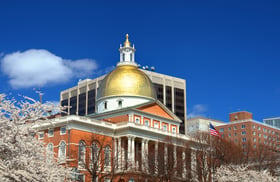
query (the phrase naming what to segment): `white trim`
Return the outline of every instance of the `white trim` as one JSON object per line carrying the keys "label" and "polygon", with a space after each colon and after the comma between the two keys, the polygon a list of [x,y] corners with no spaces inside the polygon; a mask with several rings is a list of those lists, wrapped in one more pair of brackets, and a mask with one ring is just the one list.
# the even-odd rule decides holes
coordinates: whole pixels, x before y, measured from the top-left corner
{"label": "white trim", "polygon": [[[137,124],[133,122],[124,122],[116,124],[83,116],[70,115],[68,116],[57,118],[52,119],[46,122],[41,122],[31,127],[33,127],[41,130],[46,129],[50,127],[56,127],[67,126],[66,128],[69,130],[74,129],[89,132],[93,132],[104,135],[106,132],[106,136],[115,137],[126,136],[129,134],[133,134],[137,137],[146,137],[153,141],[157,141],[162,139],[168,136],[174,137],[189,141],[193,139],[188,136],[179,133],[165,132],[160,128],[160,129]],[[160,125],[162,128],[162,123]]]}

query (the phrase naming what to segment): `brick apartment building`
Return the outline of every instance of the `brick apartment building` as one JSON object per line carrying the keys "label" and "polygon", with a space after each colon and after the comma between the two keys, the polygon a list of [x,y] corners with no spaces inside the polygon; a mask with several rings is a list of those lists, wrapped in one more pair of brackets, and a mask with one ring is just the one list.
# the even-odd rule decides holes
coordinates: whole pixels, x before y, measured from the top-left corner
{"label": "brick apartment building", "polygon": [[277,128],[257,121],[253,120],[252,113],[245,111],[238,112],[234,112],[229,114],[229,123],[223,124],[225,125],[216,126],[216,129],[221,133],[222,137],[231,141],[238,145],[240,145],[243,149],[244,154],[250,151],[257,151],[262,147],[267,148],[269,152],[273,152],[280,151],[280,130]]}

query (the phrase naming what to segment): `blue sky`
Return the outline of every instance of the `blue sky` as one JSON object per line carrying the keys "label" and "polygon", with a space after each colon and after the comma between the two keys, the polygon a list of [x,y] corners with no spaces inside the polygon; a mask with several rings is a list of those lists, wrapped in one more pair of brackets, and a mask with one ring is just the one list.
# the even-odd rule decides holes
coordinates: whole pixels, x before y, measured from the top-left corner
{"label": "blue sky", "polygon": [[38,99],[33,89],[40,89],[44,92],[43,101],[59,101],[60,91],[76,85],[79,79],[94,78],[108,72],[119,60],[118,46],[124,42],[126,32],[130,35],[130,41],[136,45],[136,61],[142,65],[155,66],[157,72],[187,79],[187,101],[188,113],[192,116],[200,115],[216,119],[228,121],[228,113],[243,110],[252,112],[254,119],[261,120],[266,117],[280,116],[280,74],[279,70],[280,66],[280,5],[279,1],[208,1],[93,1],[34,1],[0,1],[0,62],[1,66],[0,79],[0,93],[22,94]]}

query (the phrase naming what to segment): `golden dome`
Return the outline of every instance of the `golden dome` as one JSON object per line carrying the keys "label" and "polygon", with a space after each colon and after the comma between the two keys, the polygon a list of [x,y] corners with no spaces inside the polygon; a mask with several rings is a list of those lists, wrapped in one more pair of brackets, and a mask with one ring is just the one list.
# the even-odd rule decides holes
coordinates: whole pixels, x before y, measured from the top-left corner
{"label": "golden dome", "polygon": [[156,96],[154,88],[152,83],[148,76],[137,68],[137,66],[131,65],[118,65],[117,68],[107,75],[102,81],[99,88],[98,89],[97,97],[98,101],[101,98],[115,96],[138,96],[156,99]]}

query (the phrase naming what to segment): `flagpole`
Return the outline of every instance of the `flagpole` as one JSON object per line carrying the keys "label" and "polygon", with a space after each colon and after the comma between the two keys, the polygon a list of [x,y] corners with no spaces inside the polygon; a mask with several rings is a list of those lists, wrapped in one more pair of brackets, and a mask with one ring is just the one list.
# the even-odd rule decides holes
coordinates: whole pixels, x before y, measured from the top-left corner
{"label": "flagpole", "polygon": [[213,171],[213,165],[212,164],[213,160],[212,156],[213,158],[212,151],[212,139],[211,135],[210,126],[211,123],[209,121],[209,128],[208,126],[210,137],[210,153],[211,151],[210,156],[210,166],[211,178],[211,182],[213,182],[213,174],[214,176]]}

